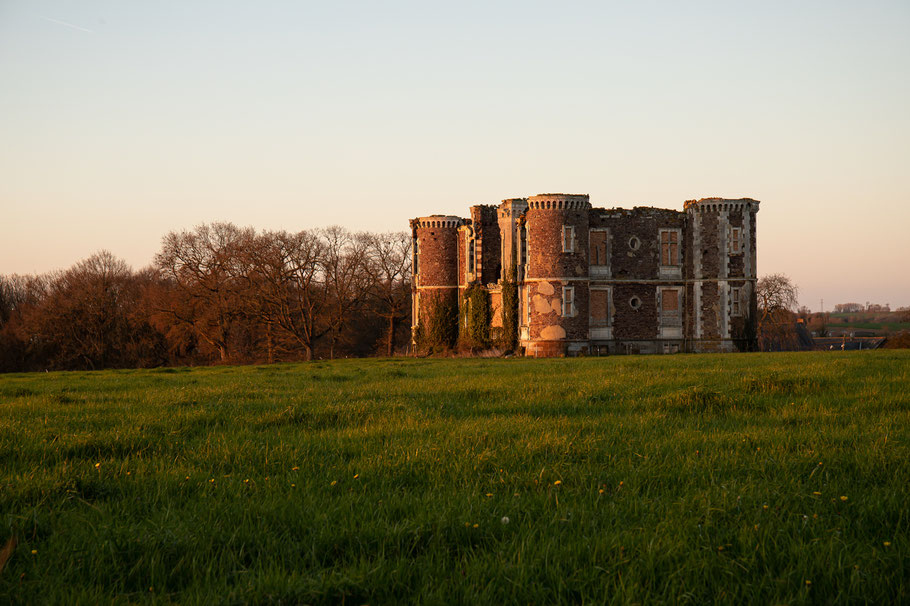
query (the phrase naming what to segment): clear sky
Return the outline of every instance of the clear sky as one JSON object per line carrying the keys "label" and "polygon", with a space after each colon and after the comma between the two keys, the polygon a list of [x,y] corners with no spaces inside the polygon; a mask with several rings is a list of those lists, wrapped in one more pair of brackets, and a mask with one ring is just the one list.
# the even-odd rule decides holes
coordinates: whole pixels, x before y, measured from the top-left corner
{"label": "clear sky", "polygon": [[355,230],[405,230],[411,217],[435,213],[466,214],[468,205],[545,192],[589,193],[595,206],[652,205],[680,209],[685,199],[714,196],[759,198],[759,274],[786,272],[801,288],[801,302],[815,310],[848,301],[910,304],[910,1],[621,2],[329,2],[253,2],[0,0],[0,273],[33,273],[62,268],[105,248],[137,268],[150,264],[164,234],[218,219],[261,228],[294,230],[340,224]]}

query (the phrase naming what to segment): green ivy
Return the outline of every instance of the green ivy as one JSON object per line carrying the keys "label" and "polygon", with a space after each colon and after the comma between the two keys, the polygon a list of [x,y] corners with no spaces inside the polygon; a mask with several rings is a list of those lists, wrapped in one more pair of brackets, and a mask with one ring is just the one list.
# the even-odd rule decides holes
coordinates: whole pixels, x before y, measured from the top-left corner
{"label": "green ivy", "polygon": [[458,333],[458,315],[456,303],[448,298],[443,299],[431,299],[425,303],[427,311],[423,322],[418,325],[416,333],[416,341],[419,348],[432,352],[440,352],[454,347]]}
{"label": "green ivy", "polygon": [[513,246],[509,275],[502,282],[502,330],[498,333],[497,345],[507,351],[514,351],[518,345],[518,327],[519,323],[518,300],[517,271],[517,260],[515,250]]}
{"label": "green ivy", "polygon": [[468,287],[464,292],[462,297],[459,327],[459,345],[464,348],[473,349],[487,349],[490,345],[490,329],[492,314],[489,294],[482,286],[475,284]]}

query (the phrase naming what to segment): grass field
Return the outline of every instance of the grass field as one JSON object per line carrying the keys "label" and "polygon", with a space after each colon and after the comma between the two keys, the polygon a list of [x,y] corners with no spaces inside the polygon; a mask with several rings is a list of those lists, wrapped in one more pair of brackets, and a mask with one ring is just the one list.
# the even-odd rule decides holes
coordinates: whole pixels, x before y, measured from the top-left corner
{"label": "grass field", "polygon": [[360,360],[272,366],[0,375],[0,549],[12,535],[19,543],[0,575],[0,603],[83,603],[172,601],[186,603],[556,603],[907,603],[910,591],[910,353],[905,350],[846,353],[699,355],[538,360]]}

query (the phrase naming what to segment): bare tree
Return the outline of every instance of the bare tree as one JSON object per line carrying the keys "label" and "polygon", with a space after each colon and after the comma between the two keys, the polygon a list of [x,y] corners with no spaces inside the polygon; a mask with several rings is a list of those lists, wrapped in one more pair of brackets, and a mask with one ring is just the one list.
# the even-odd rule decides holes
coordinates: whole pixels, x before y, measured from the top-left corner
{"label": "bare tree", "polygon": [[156,256],[156,264],[162,276],[173,284],[174,290],[170,299],[162,302],[157,311],[167,317],[179,327],[191,329],[194,334],[217,351],[220,361],[227,361],[230,357],[229,348],[232,326],[243,313],[239,305],[241,299],[239,290],[246,282],[243,277],[246,270],[243,264],[245,257],[240,253],[254,240],[255,232],[250,228],[239,228],[229,223],[214,223],[198,226],[194,231],[172,232],[164,237],[161,251]]}
{"label": "bare tree", "polygon": [[360,233],[353,235],[342,227],[334,226],[323,230],[322,235],[326,244],[322,262],[328,301],[326,317],[330,342],[329,356],[333,358],[345,328],[351,321],[354,314],[360,311],[368,293],[371,281],[368,271],[367,258],[369,243],[369,234]]}
{"label": "bare tree", "polygon": [[766,350],[774,348],[786,348],[795,337],[793,323],[793,310],[797,304],[798,288],[785,274],[773,274],[764,276],[757,281],[756,292],[758,311],[758,332],[761,349]]}
{"label": "bare tree", "polygon": [[372,294],[377,303],[376,314],[386,321],[385,343],[387,356],[393,355],[396,343],[395,338],[400,321],[407,317],[409,310],[410,296],[410,255],[411,239],[407,232],[391,232],[382,234],[370,234],[369,239],[368,257]]}
{"label": "bare tree", "polygon": [[122,347],[130,332],[128,315],[137,298],[132,282],[132,272],[128,265],[107,251],[100,252],[53,276],[50,281],[47,294],[40,306],[33,325],[41,339],[53,344],[54,354],[51,361],[57,368],[87,368],[94,369],[127,364]]}
{"label": "bare tree", "polygon": [[310,231],[292,232],[265,232],[258,236],[247,252],[250,264],[249,287],[246,291],[253,299],[248,306],[265,326],[269,361],[273,361],[276,342],[287,340],[303,350],[305,359],[312,360],[314,344],[328,329],[320,323],[326,303],[326,296],[322,263],[325,246],[318,233]]}

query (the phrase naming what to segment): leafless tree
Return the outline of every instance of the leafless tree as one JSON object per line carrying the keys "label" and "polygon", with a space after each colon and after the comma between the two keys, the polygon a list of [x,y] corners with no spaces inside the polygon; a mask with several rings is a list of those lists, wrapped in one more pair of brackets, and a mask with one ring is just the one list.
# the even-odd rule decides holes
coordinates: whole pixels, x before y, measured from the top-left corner
{"label": "leafless tree", "polygon": [[246,291],[253,300],[246,306],[253,311],[266,328],[268,359],[272,362],[277,341],[288,340],[303,350],[305,359],[312,359],[314,344],[328,329],[320,324],[326,302],[325,276],[322,265],[325,245],[318,233],[310,231],[293,232],[265,232],[257,237],[247,253],[250,262],[249,285]]}
{"label": "leafless tree", "polygon": [[255,232],[250,228],[239,228],[229,223],[213,223],[196,227],[194,231],[172,232],[163,237],[162,250],[156,256],[155,262],[162,276],[173,284],[175,293],[158,307],[158,313],[166,316],[178,327],[191,329],[194,334],[217,351],[220,361],[224,362],[230,359],[229,346],[232,326],[243,311],[240,307],[240,289],[245,283],[244,276],[246,269],[243,265],[245,257],[241,252],[255,239]]}
{"label": "leafless tree", "polygon": [[798,288],[785,274],[773,274],[764,276],[757,281],[756,292],[758,311],[758,332],[760,345],[763,351],[774,348],[787,348],[795,338],[793,322],[793,311],[797,304]]}
{"label": "leafless tree", "polygon": [[399,323],[408,316],[410,300],[410,255],[411,239],[407,232],[391,232],[370,235],[368,253],[369,273],[372,279],[372,294],[377,303],[376,314],[387,322],[385,338],[385,352],[387,356],[393,355],[396,343],[395,339]]}
{"label": "leafless tree", "polygon": [[370,288],[371,280],[368,270],[369,235],[364,233],[352,234],[340,226],[333,226],[322,231],[325,247],[322,261],[327,299],[326,320],[328,324],[329,346],[329,356],[333,358],[343,332],[356,314],[360,313]]}

